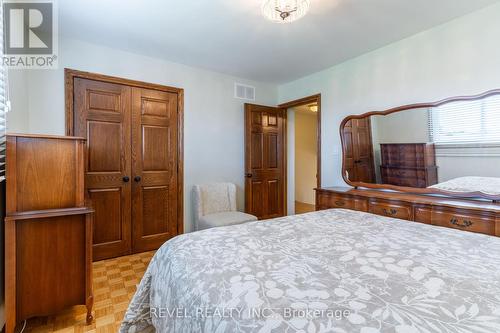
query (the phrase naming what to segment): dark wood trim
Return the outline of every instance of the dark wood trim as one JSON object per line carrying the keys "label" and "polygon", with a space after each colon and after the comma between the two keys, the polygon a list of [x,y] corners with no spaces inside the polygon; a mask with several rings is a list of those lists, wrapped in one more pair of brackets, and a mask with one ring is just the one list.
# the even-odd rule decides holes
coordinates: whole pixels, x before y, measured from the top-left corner
{"label": "dark wood trim", "polygon": [[65,68],[64,72],[65,78],[64,76],[65,84],[65,132],[66,136],[74,136],[74,116],[73,112],[74,92],[74,79],[77,75],[76,71]]}
{"label": "dark wood trim", "polygon": [[86,141],[86,139],[82,137],[68,136],[53,135],[37,134],[14,133],[13,133],[10,132],[6,134],[9,136],[16,137],[36,138],[49,139],[71,140],[77,140]]}
{"label": "dark wood trim", "polygon": [[288,126],[287,124],[288,120],[288,116],[287,109],[283,108],[283,145],[284,145],[283,160],[284,190],[283,201],[284,199],[284,216],[288,216]]}
{"label": "dark wood trim", "polygon": [[16,250],[17,246],[16,231],[16,224],[14,220],[7,220],[6,218],[4,233],[5,250],[4,254],[5,258],[5,263],[4,270],[5,278],[4,282],[5,286],[5,310],[10,309],[10,314],[6,313],[9,311],[4,312],[6,322],[5,327],[6,332],[10,331],[13,332],[16,325],[17,312],[16,299],[17,276],[16,273]]}
{"label": "dark wood trim", "polygon": [[316,94],[314,95],[313,95],[298,99],[283,103],[278,105],[278,107],[283,108],[289,108],[303,105],[308,104],[314,103],[318,101],[318,99],[321,99],[321,94]]}
{"label": "dark wood trim", "polygon": [[[356,188],[360,187],[374,189],[387,189],[401,192],[419,194],[436,194],[459,198],[482,198],[495,201],[499,200],[500,196],[496,195],[491,195],[480,192],[454,192],[436,189],[406,187],[384,184],[374,184],[362,182],[352,182],[347,178],[346,171],[345,159],[342,157],[342,176],[345,182],[349,185]],[[481,94],[469,96],[460,96],[448,98],[436,102],[428,103],[420,103],[407,105],[393,108],[383,111],[373,111],[358,115],[351,115],[347,117],[341,122],[339,130],[341,141],[343,156],[346,149],[346,143],[343,137],[343,129],[348,121],[355,119],[360,119],[376,115],[388,115],[394,113],[411,109],[428,108],[434,108],[451,102],[460,101],[470,101],[482,99],[494,95],[500,95],[500,89],[495,89]]]}
{"label": "dark wood trim", "polygon": [[27,211],[7,214],[5,221],[16,220],[34,219],[41,218],[48,218],[52,217],[65,216],[87,214],[95,212],[92,208],[83,207],[81,208],[69,208],[55,209],[35,211]]}
{"label": "dark wood trim", "polygon": [[85,219],[85,226],[86,240],[87,238],[85,253],[86,287],[85,304],[87,312],[86,315],[86,324],[89,325],[93,322],[92,309],[94,304],[93,285],[93,266],[92,262],[93,258],[93,248],[92,244],[93,230],[93,209],[91,212],[87,213]]}
{"label": "dark wood trim", "polygon": [[178,92],[178,144],[177,175],[178,183],[177,187],[178,191],[178,213],[177,211],[179,222],[177,226],[178,234],[184,234],[184,90],[180,89]]}
{"label": "dark wood trim", "polygon": [[[312,103],[317,103],[318,107],[317,118],[317,187],[321,187],[321,178],[322,180],[321,171],[321,111],[321,94],[317,94],[309,96],[277,105],[280,108],[286,108],[286,109]],[[286,141],[285,142],[285,148],[287,148]]]}
{"label": "dark wood trim", "polygon": [[65,131],[67,136],[72,136],[74,132],[73,100],[74,82],[74,78],[81,78],[98,81],[125,85],[135,87],[174,93],[178,93],[178,136],[177,140],[178,150],[178,192],[179,198],[177,206],[178,220],[177,229],[181,235],[184,230],[184,126],[184,89],[128,79],[100,74],[65,68],[64,72],[65,78]]}

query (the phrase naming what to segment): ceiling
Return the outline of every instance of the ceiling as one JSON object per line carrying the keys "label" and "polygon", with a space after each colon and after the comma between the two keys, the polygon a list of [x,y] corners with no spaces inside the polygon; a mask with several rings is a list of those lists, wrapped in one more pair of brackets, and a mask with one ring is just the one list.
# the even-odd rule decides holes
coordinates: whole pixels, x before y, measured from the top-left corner
{"label": "ceiling", "polygon": [[260,13],[260,0],[60,0],[59,5],[60,17],[59,21],[60,33],[64,36],[219,72],[264,82],[281,83],[290,81],[329,67],[486,6],[498,2],[498,0],[312,0],[310,13],[304,18],[294,23],[281,25],[267,21]]}

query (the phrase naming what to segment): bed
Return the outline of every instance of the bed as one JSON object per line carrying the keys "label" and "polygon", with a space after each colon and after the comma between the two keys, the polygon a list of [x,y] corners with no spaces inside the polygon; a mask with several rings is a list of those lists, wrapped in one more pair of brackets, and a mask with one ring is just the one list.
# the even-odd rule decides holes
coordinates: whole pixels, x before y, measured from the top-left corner
{"label": "bed", "polygon": [[335,209],[234,226],[211,229],[179,236],[165,243],[154,256],[125,315],[120,332],[357,332],[364,333],[387,332],[409,333],[416,332],[500,332],[500,238],[464,232],[341,209]]}
{"label": "bed", "polygon": [[452,192],[458,192],[467,193],[480,192],[489,195],[493,195],[500,196],[500,178],[494,177],[488,177],[468,176],[466,177],[461,177],[452,179],[429,187],[430,188],[438,189],[447,191]]}

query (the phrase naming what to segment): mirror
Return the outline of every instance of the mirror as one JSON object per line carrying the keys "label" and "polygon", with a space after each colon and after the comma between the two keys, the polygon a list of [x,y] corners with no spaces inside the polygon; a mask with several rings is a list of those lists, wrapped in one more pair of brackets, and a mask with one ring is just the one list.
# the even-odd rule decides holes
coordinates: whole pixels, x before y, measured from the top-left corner
{"label": "mirror", "polygon": [[356,187],[383,188],[416,193],[441,194],[462,197],[479,197],[494,200],[500,200],[500,89],[476,96],[451,98],[440,102],[411,105],[380,112],[371,112],[363,115],[347,117],[342,123],[340,131],[342,136],[343,154],[343,176],[347,183]]}

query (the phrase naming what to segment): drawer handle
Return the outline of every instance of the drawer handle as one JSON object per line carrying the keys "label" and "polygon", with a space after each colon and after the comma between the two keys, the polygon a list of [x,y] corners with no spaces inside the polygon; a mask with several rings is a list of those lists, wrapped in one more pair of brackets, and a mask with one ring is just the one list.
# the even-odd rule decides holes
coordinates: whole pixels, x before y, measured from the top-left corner
{"label": "drawer handle", "polygon": [[393,216],[397,214],[399,212],[395,209],[391,209],[389,210],[385,208],[383,210],[384,214],[388,215],[389,216]]}
{"label": "drawer handle", "polygon": [[346,205],[347,204],[343,201],[335,201],[335,205],[338,206],[342,207]]}
{"label": "drawer handle", "polygon": [[473,222],[469,220],[463,220],[463,221],[461,224],[457,218],[452,218],[450,221],[451,224],[458,227],[463,228],[467,228],[472,226],[473,224]]}

